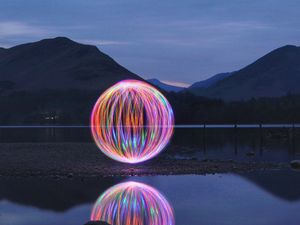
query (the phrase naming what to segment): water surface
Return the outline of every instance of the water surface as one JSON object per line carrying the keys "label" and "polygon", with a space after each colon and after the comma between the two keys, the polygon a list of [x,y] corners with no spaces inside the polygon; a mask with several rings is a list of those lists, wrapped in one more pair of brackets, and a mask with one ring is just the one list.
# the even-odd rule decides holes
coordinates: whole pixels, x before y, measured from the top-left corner
{"label": "water surface", "polygon": [[0,190],[0,224],[11,225],[59,225],[63,224],[82,225],[89,220],[93,205],[99,195],[113,185],[128,181],[140,182],[151,186],[163,194],[174,209],[176,224],[181,225],[199,224],[204,225],[230,225],[234,224],[245,225],[281,225],[285,224],[298,225],[300,220],[300,173],[293,171],[270,171],[270,172],[216,175],[201,176],[193,175],[141,177],[120,178],[120,179],[111,178],[92,180],[70,180],[66,181],[52,180],[42,180],[36,181],[32,178],[14,180],[6,179],[1,179]]}
{"label": "water surface", "polygon": [[[256,172],[239,174],[220,174],[204,176],[189,175],[171,176],[92,178],[79,179],[27,178],[0,178],[0,225],[82,225],[89,220],[93,205],[99,196],[114,185],[129,181],[139,182],[151,186],[165,196],[169,203],[174,209],[175,220],[177,225],[254,225],[299,225],[300,217],[300,172],[290,170],[278,171]],[[162,156],[180,159],[207,160],[226,160],[260,162],[282,162],[286,163],[291,160],[300,158],[298,144],[299,130],[292,127],[284,128],[266,128],[260,129],[251,127],[241,128],[215,128],[210,129],[196,128],[175,128],[174,136]],[[0,128],[0,152],[2,143],[44,142],[49,143],[67,142],[71,143],[86,142],[93,142],[90,132],[89,127],[65,128]]]}
{"label": "water surface", "polygon": [[[200,128],[180,127],[175,128],[173,137],[164,152],[172,157],[183,159],[195,158],[199,160],[224,160],[247,161],[274,162],[289,162],[300,157],[299,138],[300,134],[298,128],[291,128],[292,125],[280,128],[269,125],[262,129],[254,127],[238,125],[243,128],[231,128],[235,125],[225,125],[206,129]],[[45,142],[53,143],[62,142],[71,142],[75,143],[82,142],[93,142],[89,127],[52,127],[48,128],[42,127],[25,127],[8,128],[2,127],[0,130],[0,143]]]}

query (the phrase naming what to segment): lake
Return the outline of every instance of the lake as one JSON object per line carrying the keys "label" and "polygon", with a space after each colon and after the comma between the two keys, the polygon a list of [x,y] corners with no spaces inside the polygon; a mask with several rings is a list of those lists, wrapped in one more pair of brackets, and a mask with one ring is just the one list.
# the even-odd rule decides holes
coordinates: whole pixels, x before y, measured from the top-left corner
{"label": "lake", "polygon": [[[99,177],[64,179],[26,177],[22,178],[0,177],[0,224],[7,225],[82,225],[89,221],[93,207],[99,197],[104,193],[110,193],[115,185],[128,183],[133,181],[154,188],[156,192],[162,195],[173,209],[173,214],[176,225],[249,225],[286,225],[298,225],[300,220],[300,172],[289,169],[284,170],[276,170],[208,175],[188,175],[125,177]],[[172,141],[164,153],[168,157],[174,157],[179,159],[210,160],[256,161],[279,162],[285,163],[291,160],[299,158],[297,131],[293,131],[289,128],[266,128],[262,129],[250,128],[231,129],[227,128],[208,129],[194,128],[176,128]],[[42,142],[46,143],[67,142],[92,142],[88,128],[1,128],[0,133],[0,142],[5,143]]]}
{"label": "lake", "polygon": [[[175,129],[173,137],[170,143],[164,151],[167,155],[169,153],[179,158],[189,158],[193,157],[201,160],[205,159],[222,160],[251,161],[287,162],[298,157],[300,153],[299,144],[299,134],[298,124],[295,129],[288,125],[284,128],[279,128],[274,125],[267,125],[266,128],[261,129],[248,125],[237,129],[231,128],[235,125],[215,125],[205,129],[197,127],[180,127]],[[24,128],[6,128],[0,127],[0,143],[25,143],[37,142],[50,143],[69,142],[73,143],[84,142],[93,142],[89,127],[70,127],[50,128],[38,127],[34,128],[30,127]]]}

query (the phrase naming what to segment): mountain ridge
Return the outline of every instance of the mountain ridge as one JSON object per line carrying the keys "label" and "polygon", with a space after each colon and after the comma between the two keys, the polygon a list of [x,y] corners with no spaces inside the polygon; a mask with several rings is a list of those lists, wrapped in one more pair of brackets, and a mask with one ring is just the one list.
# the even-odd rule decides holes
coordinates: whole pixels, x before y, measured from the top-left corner
{"label": "mountain ridge", "polygon": [[[53,38],[14,47],[0,51],[0,99],[2,107],[0,118],[0,124],[10,125],[15,124],[89,124],[89,117],[95,102],[104,90],[120,80],[129,79],[143,79],[118,64],[111,58],[94,46],[77,43],[66,38]],[[284,85],[293,87],[298,90],[300,63],[299,47],[287,46],[270,53],[224,79],[207,88],[192,89],[198,96],[191,94],[189,88],[177,93],[171,92],[167,93],[161,89],[172,105],[177,123],[187,124],[192,123],[247,123],[286,123],[297,121],[299,96],[288,95],[285,97],[273,98],[269,90],[256,96],[252,94],[256,92],[255,88],[262,83],[263,88],[271,86],[277,95],[285,95],[288,90]],[[269,98],[245,101],[239,101],[247,98],[265,96]],[[273,79],[278,80],[274,89]],[[276,86],[283,85],[283,91]],[[231,103],[232,100],[237,100],[240,102]],[[289,81],[286,85],[286,79]]]}
{"label": "mountain ridge", "polygon": [[300,94],[300,86],[298,85],[300,81],[300,47],[292,45],[286,45],[270,52],[258,59],[252,63],[237,71],[233,75],[226,78],[205,89],[193,89],[193,93],[195,94],[213,98],[220,98],[226,100],[246,100],[251,98],[270,97],[278,97],[286,95],[287,93]]}
{"label": "mountain ridge", "polygon": [[119,64],[109,56],[102,52],[95,46],[81,44],[64,37],[55,37],[57,38],[45,39],[35,42],[19,45],[0,51],[0,84],[4,82],[13,84],[13,89],[10,84],[10,90],[32,90],[51,89],[82,89],[97,90],[104,89],[121,80],[126,79],[134,79],[143,80],[142,78],[128,70]]}
{"label": "mountain ridge", "polygon": [[200,88],[206,88],[214,84],[219,81],[224,79],[233,74],[235,72],[225,72],[223,73],[219,73],[212,76],[211,77],[204,80],[193,83],[189,88],[189,89]]}

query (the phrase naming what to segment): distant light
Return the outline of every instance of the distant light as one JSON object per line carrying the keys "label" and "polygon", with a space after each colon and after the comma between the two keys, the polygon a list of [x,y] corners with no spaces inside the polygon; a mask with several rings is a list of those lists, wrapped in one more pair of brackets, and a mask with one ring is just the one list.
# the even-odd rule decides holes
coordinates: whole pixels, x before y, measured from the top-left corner
{"label": "distant light", "polygon": [[136,182],[125,182],[114,186],[105,191],[97,200],[93,207],[91,215],[91,221],[103,221],[115,225],[175,225],[174,213],[172,207],[164,196],[157,190],[145,184]]}
{"label": "distant light", "polygon": [[172,109],[166,98],[156,89],[147,83],[136,80],[124,80],[107,89],[98,99],[93,109],[91,116],[91,126],[92,134],[96,144],[104,154],[115,160],[128,163],[138,163],[152,158],[161,152],[168,143],[173,133],[174,117]]}
{"label": "distant light", "polygon": [[186,88],[190,87],[192,85],[187,83],[174,81],[165,80],[161,80],[161,82],[166,84],[179,87]]}

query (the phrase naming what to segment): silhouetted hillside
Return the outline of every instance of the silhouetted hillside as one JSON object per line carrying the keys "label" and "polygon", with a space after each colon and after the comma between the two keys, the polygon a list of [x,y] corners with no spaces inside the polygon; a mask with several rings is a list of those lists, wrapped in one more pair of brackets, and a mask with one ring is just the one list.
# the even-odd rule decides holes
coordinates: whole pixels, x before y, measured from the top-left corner
{"label": "silhouetted hillside", "polygon": [[202,81],[196,82],[189,87],[189,89],[200,88],[207,88],[211,86],[217,82],[226,78],[230,76],[231,75],[233,74],[229,72],[227,73],[220,73],[213,76],[207,79]]}
{"label": "silhouetted hillside", "polygon": [[[142,79],[121,66],[108,56],[101,52],[94,46],[80,44],[65,38],[54,38],[17,46],[12,48],[0,50],[0,103],[1,107],[0,120],[0,125],[23,124],[89,124],[89,119],[92,108],[98,97],[105,89],[118,81],[125,79]],[[286,46],[270,53],[252,64],[207,88],[196,88],[191,90],[201,96],[195,95],[186,91],[165,93],[173,108],[177,124],[218,123],[279,123],[300,122],[300,95],[286,94],[288,92],[292,93],[298,92],[300,64],[299,48],[292,46]],[[227,100],[252,98],[246,101],[232,102],[224,101],[221,97]],[[255,99],[251,97],[265,96],[284,96]],[[217,97],[220,99],[213,99],[209,97]]]}
{"label": "silhouetted hillside", "polygon": [[232,124],[239,123],[237,124],[280,123],[300,123],[300,95],[286,95],[282,97],[252,99],[245,101],[240,101],[230,102],[219,99],[211,99],[200,96],[196,96],[189,92],[175,93],[169,92],[167,97],[173,108],[177,125],[178,124]]}
{"label": "silhouetted hillside", "polygon": [[220,81],[206,89],[193,89],[193,93],[214,98],[221,98],[227,100],[239,100],[262,97],[277,97],[286,95],[287,93],[298,94],[300,93],[300,47],[288,45],[277,49],[264,56],[253,63],[236,72],[231,76]]}
{"label": "silhouetted hillside", "polygon": [[121,80],[126,79],[142,79],[121,66],[107,55],[103,53],[95,46],[79,44],[67,38],[61,37],[52,39],[47,39],[32,43],[20,45],[4,50],[0,50],[0,90],[5,91],[21,91],[19,90],[33,91],[49,89],[56,89],[65,90],[69,89],[92,90],[97,90],[104,89]]}

